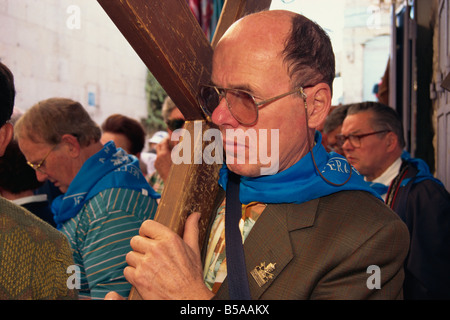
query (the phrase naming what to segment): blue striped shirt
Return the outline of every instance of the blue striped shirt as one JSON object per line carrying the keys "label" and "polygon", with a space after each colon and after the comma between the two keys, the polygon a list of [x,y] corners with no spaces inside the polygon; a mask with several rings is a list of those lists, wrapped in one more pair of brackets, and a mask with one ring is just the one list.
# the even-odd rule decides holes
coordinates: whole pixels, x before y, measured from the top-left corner
{"label": "blue striped shirt", "polygon": [[61,230],[68,238],[73,251],[74,263],[80,267],[80,279],[81,287],[79,291],[79,298],[103,299],[108,292],[115,291],[124,297],[128,296],[131,286],[126,280],[123,274],[123,270],[127,265],[125,259],[127,253],[131,251],[130,241],[133,236],[138,235],[139,229],[143,221],[154,217],[157,207],[156,200],[137,191],[126,189],[111,188],[101,192],[87,202],[75,217],[65,222]]}

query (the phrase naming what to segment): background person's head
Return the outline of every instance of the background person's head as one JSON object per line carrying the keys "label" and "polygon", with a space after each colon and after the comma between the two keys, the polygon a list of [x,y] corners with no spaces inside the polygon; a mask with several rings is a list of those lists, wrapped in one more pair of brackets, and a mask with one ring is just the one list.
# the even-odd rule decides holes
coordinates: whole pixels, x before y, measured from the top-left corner
{"label": "background person's head", "polygon": [[114,141],[116,146],[122,148],[128,153],[134,155],[139,158],[142,151],[145,145],[145,140],[146,134],[142,125],[135,119],[119,114],[113,114],[104,121],[101,126],[102,132],[101,142],[105,144],[109,141]]}
{"label": "background person's head", "polygon": [[60,98],[51,98],[38,103],[25,112],[15,124],[15,136],[21,150],[29,163],[36,171],[38,180],[42,181],[48,179],[63,192],[67,191],[69,185],[87,159],[101,149],[100,137],[102,132],[99,127],[91,118],[81,104],[70,99]]}
{"label": "background person's head", "polygon": [[13,112],[16,90],[15,92],[14,79],[13,74],[7,66],[0,62],[0,106],[1,110],[0,115],[0,157],[4,154],[5,150],[9,143],[12,138],[13,132],[13,128],[9,121]]}
{"label": "background person's head", "polygon": [[368,181],[372,181],[378,177],[400,156],[405,145],[401,120],[395,110],[390,107],[377,102],[365,102],[353,104],[348,108],[346,117],[341,128],[341,145],[348,160]]}

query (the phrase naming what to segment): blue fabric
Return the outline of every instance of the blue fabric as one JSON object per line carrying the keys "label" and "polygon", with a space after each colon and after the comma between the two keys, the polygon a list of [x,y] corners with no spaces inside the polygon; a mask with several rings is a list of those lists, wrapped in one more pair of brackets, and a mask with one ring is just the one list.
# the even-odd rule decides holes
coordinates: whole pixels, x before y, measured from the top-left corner
{"label": "blue fabric", "polygon": [[401,158],[409,163],[411,163],[418,171],[417,175],[414,177],[404,179],[401,183],[401,186],[406,186],[409,181],[413,178],[414,178],[413,184],[420,182],[424,180],[429,179],[434,181],[439,184],[443,186],[442,182],[434,177],[431,173],[427,164],[424,160],[417,158],[411,158],[410,154],[406,151],[403,151]]}
{"label": "blue fabric", "polygon": [[[345,190],[357,190],[366,191],[372,194],[381,200],[380,196],[371,188],[367,184],[357,170],[350,166],[346,159],[342,156],[334,152],[327,153],[321,143],[321,134],[316,132],[315,140],[316,144],[312,151],[318,168],[326,179],[336,184],[344,183],[348,179],[350,172],[350,167],[353,171],[350,180],[342,186],[335,186],[327,182],[317,173],[310,152],[301,159],[295,164],[289,168],[273,175],[261,176],[252,178],[248,177],[241,177],[240,188],[240,199],[241,203],[246,204],[255,201],[266,203],[301,203]],[[226,183],[228,179],[228,168],[224,165],[220,171],[219,183],[226,191]]]}
{"label": "blue fabric", "polygon": [[[421,159],[417,158],[411,158],[410,154],[406,151],[402,151],[401,159],[409,163],[415,167],[418,171],[417,175],[415,176],[403,179],[400,183],[400,187],[404,187],[413,179],[412,185],[427,179],[432,180],[441,185],[443,185],[441,181],[437,179],[432,175],[426,162]],[[389,186],[381,183],[371,182],[366,183],[379,194],[382,195],[388,193]]]}
{"label": "blue fabric", "polygon": [[381,183],[373,182],[368,182],[367,180],[368,185],[378,193],[379,195],[383,195],[387,193],[389,188],[390,187]]}
{"label": "blue fabric", "polygon": [[59,230],[64,222],[76,216],[86,202],[102,191],[112,188],[121,188],[142,191],[146,190],[149,196],[155,199],[160,198],[160,194],[156,193],[148,183],[140,171],[139,162],[135,156],[129,155],[123,150],[116,147],[113,141],[109,141],[101,150],[86,161],[71,183],[66,193],[54,199],[52,203],[52,210],[56,224]]}

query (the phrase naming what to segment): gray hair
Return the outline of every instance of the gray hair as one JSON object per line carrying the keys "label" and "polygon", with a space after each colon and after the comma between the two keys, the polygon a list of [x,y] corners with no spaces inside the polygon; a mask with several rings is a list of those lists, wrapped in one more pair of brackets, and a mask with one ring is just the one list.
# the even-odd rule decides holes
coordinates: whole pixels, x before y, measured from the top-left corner
{"label": "gray hair", "polygon": [[323,132],[326,134],[334,130],[340,126],[341,126],[347,114],[347,111],[350,105],[342,105],[335,108],[330,112],[325,121],[324,124]]}
{"label": "gray hair", "polygon": [[17,122],[14,127],[15,137],[17,139],[24,138],[29,139],[35,143],[42,142],[54,145],[60,143],[64,134],[69,134],[75,136],[83,147],[90,145],[91,143],[100,141],[101,135],[101,129],[91,118],[88,113],[79,102],[64,98],[50,98],[39,102],[24,113]]}
{"label": "gray hair", "polygon": [[328,84],[331,91],[333,87],[333,81],[335,77],[335,57],[330,39],[326,32],[316,23],[301,15],[295,15],[292,21],[292,28],[291,33],[286,40],[285,48],[283,52],[284,56],[284,60],[288,66],[290,75],[294,82],[296,87],[301,86],[303,87],[314,86],[322,82]]}

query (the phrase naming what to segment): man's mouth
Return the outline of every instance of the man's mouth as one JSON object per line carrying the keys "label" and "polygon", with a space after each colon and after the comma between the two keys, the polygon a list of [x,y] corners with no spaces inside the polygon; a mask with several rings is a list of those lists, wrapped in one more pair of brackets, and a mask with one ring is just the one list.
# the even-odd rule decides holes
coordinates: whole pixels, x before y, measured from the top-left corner
{"label": "man's mouth", "polygon": [[[234,141],[228,141],[224,140],[223,142],[224,148],[227,153],[238,154],[241,152],[245,152],[247,146]],[[244,154],[245,156],[245,153]]]}

